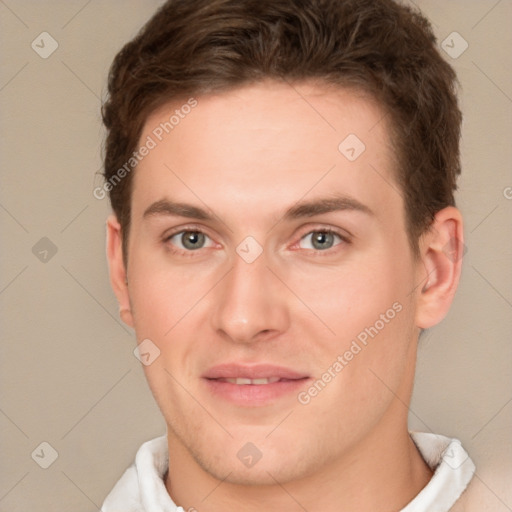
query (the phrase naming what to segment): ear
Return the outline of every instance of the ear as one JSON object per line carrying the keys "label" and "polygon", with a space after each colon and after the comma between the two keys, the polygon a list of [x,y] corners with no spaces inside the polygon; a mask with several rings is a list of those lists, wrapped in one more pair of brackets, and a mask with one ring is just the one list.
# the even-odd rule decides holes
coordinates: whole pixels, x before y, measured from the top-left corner
{"label": "ear", "polygon": [[110,283],[119,303],[121,319],[132,328],[134,325],[129,298],[127,276],[126,270],[123,258],[122,238],[121,227],[116,217],[112,214],[107,220],[107,255],[109,267],[110,279]]}
{"label": "ear", "polygon": [[422,289],[417,295],[416,326],[422,329],[427,329],[439,323],[446,315],[452,303],[459,281],[465,247],[463,241],[463,222],[461,213],[457,208],[449,206],[443,209],[437,213],[429,230],[420,238],[420,254],[419,271]]}

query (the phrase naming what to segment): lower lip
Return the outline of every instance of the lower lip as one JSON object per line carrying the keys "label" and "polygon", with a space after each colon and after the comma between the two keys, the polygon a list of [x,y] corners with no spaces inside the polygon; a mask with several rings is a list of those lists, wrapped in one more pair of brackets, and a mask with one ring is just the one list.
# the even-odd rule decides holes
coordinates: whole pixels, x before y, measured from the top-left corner
{"label": "lower lip", "polygon": [[309,378],[303,378],[305,379],[287,380],[280,381],[273,383],[257,385],[257,384],[240,385],[213,379],[204,379],[209,391],[214,395],[235,404],[239,406],[251,406],[266,405],[286,396],[297,393],[307,385]]}

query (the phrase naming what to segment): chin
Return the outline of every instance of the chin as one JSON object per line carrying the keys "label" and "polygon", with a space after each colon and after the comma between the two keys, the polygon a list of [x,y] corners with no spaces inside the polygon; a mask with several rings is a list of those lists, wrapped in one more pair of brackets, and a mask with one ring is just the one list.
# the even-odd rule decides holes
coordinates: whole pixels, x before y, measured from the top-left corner
{"label": "chin", "polygon": [[[281,484],[300,479],[315,471],[318,464],[313,464],[309,467],[307,457],[294,452],[292,447],[274,446],[276,447],[263,446],[258,454],[256,446],[246,443],[240,443],[241,449],[233,450],[226,450],[221,453],[209,454],[207,458],[202,454],[191,454],[204,471],[219,480],[236,485],[254,486],[275,485],[277,481]],[[250,460],[251,453],[254,458]]]}
{"label": "chin", "polygon": [[203,467],[204,470],[217,479],[234,485],[247,486],[258,486],[275,485],[276,482],[285,483],[297,479],[296,467],[292,474],[290,470],[291,464],[287,469],[283,468],[281,464],[277,465],[270,464],[264,465],[261,460],[257,465],[251,468],[242,468],[237,464],[231,465],[227,464],[217,465],[212,465],[208,467]]}

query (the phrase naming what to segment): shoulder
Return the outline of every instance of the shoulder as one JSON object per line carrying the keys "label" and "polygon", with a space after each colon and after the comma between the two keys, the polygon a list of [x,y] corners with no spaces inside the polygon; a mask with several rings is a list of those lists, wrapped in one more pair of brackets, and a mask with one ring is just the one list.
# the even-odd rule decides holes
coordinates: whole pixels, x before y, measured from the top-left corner
{"label": "shoulder", "polygon": [[[499,489],[491,489],[488,483],[484,481],[476,474],[460,498],[448,512],[508,512],[510,509],[499,496],[505,496],[497,491]],[[509,476],[498,477],[497,475],[492,475],[489,483],[494,483],[499,480],[505,482]]]}
{"label": "shoulder", "polygon": [[432,478],[416,497],[401,512],[456,512],[464,510],[459,503],[474,475],[475,467],[469,456],[462,446],[459,440],[432,433],[410,432],[411,436],[425,462],[433,472]]}
{"label": "shoulder", "polygon": [[160,505],[167,501],[166,505],[173,505],[165,489],[163,477],[168,468],[168,453],[166,436],[162,436],[143,443],[136,453],[135,462],[127,469],[106,498],[100,512],[145,512],[150,505],[150,510],[165,510]]}
{"label": "shoulder", "polygon": [[101,512],[120,512],[119,506],[123,506],[123,512],[142,512],[140,492],[139,488],[137,471],[134,464],[127,469],[106,498],[101,508]]}

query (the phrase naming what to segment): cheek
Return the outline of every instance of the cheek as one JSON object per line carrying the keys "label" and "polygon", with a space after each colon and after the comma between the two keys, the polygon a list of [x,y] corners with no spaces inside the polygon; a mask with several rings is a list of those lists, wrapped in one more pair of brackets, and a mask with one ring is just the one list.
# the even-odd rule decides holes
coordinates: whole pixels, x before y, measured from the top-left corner
{"label": "cheek", "polygon": [[193,323],[194,316],[198,302],[204,295],[208,288],[203,276],[198,274],[190,275],[178,267],[169,265],[165,260],[158,262],[142,253],[133,257],[131,270],[130,293],[137,342],[150,339],[158,356],[150,365],[142,365],[149,386],[154,397],[168,423],[175,421],[169,415],[169,411],[186,410],[189,397],[181,386],[185,383],[192,381],[193,354],[199,338],[195,333],[198,326]]}
{"label": "cheek", "polygon": [[130,281],[130,297],[136,330],[140,335],[164,341],[168,338],[172,338],[175,327],[192,312],[195,307],[211,286],[212,271],[196,265],[173,265],[164,257],[155,258],[150,251],[138,253],[134,252],[129,275],[134,276]]}
{"label": "cheek", "polygon": [[[378,259],[363,256],[344,263],[337,268],[318,268],[310,271],[294,284],[294,290],[310,309],[318,315],[337,337],[344,338],[353,336],[379,320],[380,315],[391,309],[388,315],[394,317],[395,312],[392,308],[394,303],[408,301],[411,279],[406,269],[399,270],[396,260],[391,257],[386,259],[381,253]],[[288,275],[289,282],[293,284],[293,275]]]}
{"label": "cheek", "polygon": [[[414,303],[410,293],[413,276],[412,268],[404,259],[398,260],[390,249],[386,258],[386,251],[380,250],[378,257],[361,257],[338,269],[325,270],[296,284],[297,294],[307,298],[307,304],[318,318],[307,317],[311,320],[296,319],[304,332],[309,329],[309,338],[316,341],[310,346],[311,360],[317,362],[317,371],[321,373],[329,369],[339,377],[332,388],[334,400],[337,393],[346,391],[356,395],[364,402],[388,392],[376,376],[379,376],[395,388],[404,373],[408,350],[413,336]],[[330,329],[323,328],[322,323]]]}
{"label": "cheek", "polygon": [[[179,388],[179,384],[173,381],[173,376],[181,382],[188,379],[192,380],[195,359],[201,352],[200,345],[208,336],[200,332],[204,327],[205,310],[202,301],[215,282],[216,272],[197,266],[173,266],[164,258],[155,258],[141,250],[138,254],[134,251],[130,270],[133,277],[130,281],[130,296],[136,336],[139,343],[147,338],[154,344],[159,355],[155,362],[143,367],[149,384],[159,403],[163,400],[169,389]],[[200,320],[197,315],[203,315]]]}

